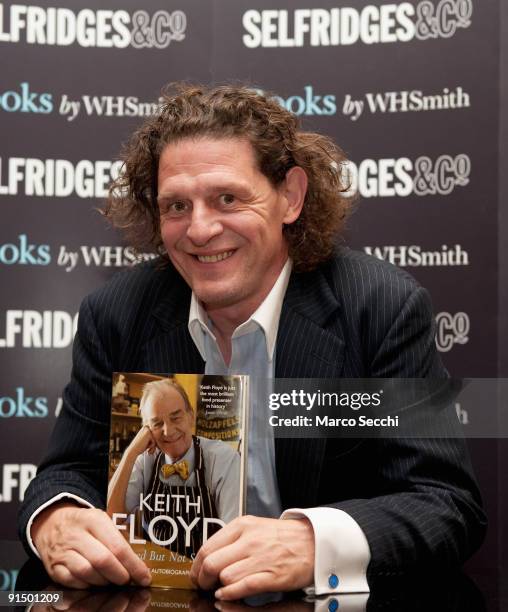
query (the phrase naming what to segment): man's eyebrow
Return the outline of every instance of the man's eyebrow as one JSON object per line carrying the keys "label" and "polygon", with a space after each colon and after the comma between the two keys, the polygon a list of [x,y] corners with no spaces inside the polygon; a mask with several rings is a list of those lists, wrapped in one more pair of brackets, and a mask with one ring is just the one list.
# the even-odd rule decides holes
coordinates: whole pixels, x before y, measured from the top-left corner
{"label": "man's eyebrow", "polygon": [[[247,195],[251,192],[250,185],[247,181],[223,181],[222,183],[210,184],[210,186],[205,186],[202,190],[209,194],[214,195],[232,192],[235,192]],[[186,188],[179,189],[177,188],[172,190],[164,191],[158,194],[157,201],[164,201],[181,198],[184,199],[188,198],[188,194]]]}
{"label": "man's eyebrow", "polygon": [[250,186],[247,181],[232,181],[230,182],[224,182],[216,185],[210,188],[210,193],[226,193],[229,191],[241,191],[245,190],[245,191],[249,190]]}
{"label": "man's eyebrow", "polygon": [[164,193],[159,193],[157,196],[157,203],[164,202],[171,200],[181,198],[185,198],[183,197],[185,196],[179,195],[175,192],[168,192]]}

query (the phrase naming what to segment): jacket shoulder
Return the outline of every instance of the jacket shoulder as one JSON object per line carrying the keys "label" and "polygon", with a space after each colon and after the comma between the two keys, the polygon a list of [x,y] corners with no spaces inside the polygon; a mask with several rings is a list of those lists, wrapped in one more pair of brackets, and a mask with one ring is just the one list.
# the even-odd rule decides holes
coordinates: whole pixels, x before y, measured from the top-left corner
{"label": "jacket shoulder", "polygon": [[[432,303],[428,292],[408,273],[389,263],[366,254],[344,249],[328,262],[328,267],[325,273],[329,285],[338,303],[343,335],[350,347],[355,347],[361,362],[368,365],[367,372],[372,376],[374,371],[380,376],[403,375],[414,376],[426,371],[435,371],[429,366],[425,365],[429,360],[436,364],[434,340],[435,330]],[[430,357],[421,358],[422,368],[410,371],[403,367],[391,368],[379,366],[380,356],[403,354],[413,345],[417,347],[420,354]],[[399,358],[393,357],[393,364]]]}
{"label": "jacket shoulder", "polygon": [[336,252],[332,259],[328,261],[323,271],[333,295],[349,318],[370,319],[375,312],[377,320],[384,319],[384,324],[389,324],[389,320],[399,312],[411,296],[425,296],[425,300],[430,303],[430,299],[426,290],[407,272],[387,262],[361,252],[344,248]]}
{"label": "jacket shoulder", "polygon": [[109,281],[89,294],[85,299],[89,301],[91,305],[101,305],[106,304],[112,301],[117,302],[120,306],[120,300],[128,298],[133,299],[140,299],[147,298],[152,294],[156,293],[160,287],[169,283],[170,285],[173,275],[175,280],[178,275],[172,266],[164,266],[159,258],[139,264],[116,273],[112,277]]}
{"label": "jacket shoulder", "polygon": [[150,336],[152,329],[152,316],[158,308],[175,309],[189,299],[190,291],[182,278],[171,265],[162,266],[159,258],[115,274],[106,284],[85,297],[80,309],[78,333],[86,333],[90,326],[95,328],[99,336],[112,350],[120,344],[137,342]]}
{"label": "jacket shoulder", "polygon": [[408,297],[420,285],[412,275],[388,262],[362,252],[352,250],[348,248],[340,248],[327,263],[326,273],[337,296],[357,295],[359,297],[371,298],[379,291]]}

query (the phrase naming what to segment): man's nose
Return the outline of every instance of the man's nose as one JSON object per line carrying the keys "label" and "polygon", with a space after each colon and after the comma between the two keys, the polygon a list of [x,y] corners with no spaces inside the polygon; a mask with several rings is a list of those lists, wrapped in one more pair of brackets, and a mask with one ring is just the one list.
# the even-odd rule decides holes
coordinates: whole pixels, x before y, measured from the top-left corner
{"label": "man's nose", "polygon": [[164,422],[163,427],[163,434],[165,438],[170,437],[173,431],[173,427],[171,423],[169,422]]}
{"label": "man's nose", "polygon": [[220,217],[220,212],[205,203],[195,203],[193,207],[192,213],[187,231],[187,236],[194,245],[199,246],[204,246],[214,237],[221,234],[223,230],[222,223]]}

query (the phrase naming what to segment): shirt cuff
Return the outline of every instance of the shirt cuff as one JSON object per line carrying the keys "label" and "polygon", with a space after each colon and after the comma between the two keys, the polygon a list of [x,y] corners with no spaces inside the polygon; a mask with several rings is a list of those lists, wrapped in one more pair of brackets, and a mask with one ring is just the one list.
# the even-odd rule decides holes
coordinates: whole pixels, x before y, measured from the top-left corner
{"label": "shirt cuff", "polygon": [[41,558],[33,542],[31,535],[31,527],[36,517],[46,508],[62,499],[69,498],[74,500],[85,507],[93,508],[94,506],[86,500],[72,493],[62,492],[52,498],[37,508],[37,510],[31,515],[26,528],[26,539],[31,549],[38,558]]}
{"label": "shirt cuff", "polygon": [[285,510],[281,516],[282,519],[290,519],[307,518],[311,523],[314,531],[315,545],[314,586],[305,589],[308,594],[320,595],[330,593],[366,593],[370,591],[367,581],[366,572],[371,557],[370,550],[365,534],[355,520],[347,513],[339,509],[328,507],[317,507],[315,508]]}
{"label": "shirt cuff", "polygon": [[342,594],[336,597],[331,596],[323,597],[313,600],[314,606],[314,612],[330,612],[334,610],[338,610],[341,612],[366,612],[368,597],[369,599],[369,593],[363,594]]}

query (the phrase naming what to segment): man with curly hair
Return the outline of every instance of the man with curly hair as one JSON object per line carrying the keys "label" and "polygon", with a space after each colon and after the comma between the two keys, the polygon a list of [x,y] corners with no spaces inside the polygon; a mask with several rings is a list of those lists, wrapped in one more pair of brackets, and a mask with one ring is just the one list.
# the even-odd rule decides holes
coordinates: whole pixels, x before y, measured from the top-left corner
{"label": "man with curly hair", "polygon": [[[113,185],[105,214],[138,249],[152,248],[160,258],[121,274],[82,303],[74,349],[74,366],[49,454],[28,491],[21,518],[21,531],[55,580],[74,587],[132,580],[146,585],[150,579],[145,567],[127,546],[104,513],[104,474],[111,371],[205,372],[211,374],[247,373],[260,380],[273,378],[446,377],[435,348],[432,311],[428,294],[407,274],[385,263],[339,246],[337,240],[350,208],[342,178],[343,154],[329,138],[301,130],[297,118],[273,100],[245,87],[178,85],[166,93],[159,113],[146,121],[123,150],[123,172]],[[263,427],[266,408],[254,402],[251,408],[248,511],[252,515],[235,519],[203,545],[193,565],[192,578],[203,589],[218,587],[217,598],[230,600],[261,592],[311,587],[317,593],[367,590],[374,579],[435,564],[453,567],[476,549],[484,534],[484,518],[478,493],[464,447],[454,440],[387,439],[357,442],[319,439],[274,440]]]}

